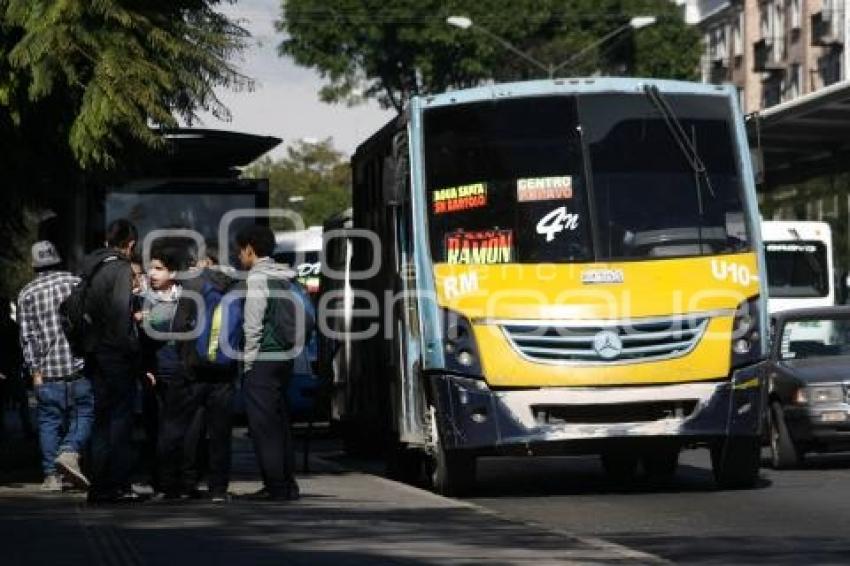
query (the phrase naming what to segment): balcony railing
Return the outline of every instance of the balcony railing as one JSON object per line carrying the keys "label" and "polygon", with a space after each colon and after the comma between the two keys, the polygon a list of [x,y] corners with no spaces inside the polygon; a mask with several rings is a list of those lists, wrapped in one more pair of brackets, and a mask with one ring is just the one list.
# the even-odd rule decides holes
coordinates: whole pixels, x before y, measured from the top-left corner
{"label": "balcony railing", "polygon": [[811,15],[812,41],[812,46],[833,47],[843,44],[843,38],[837,25],[840,20],[835,17],[836,15],[824,10]]}

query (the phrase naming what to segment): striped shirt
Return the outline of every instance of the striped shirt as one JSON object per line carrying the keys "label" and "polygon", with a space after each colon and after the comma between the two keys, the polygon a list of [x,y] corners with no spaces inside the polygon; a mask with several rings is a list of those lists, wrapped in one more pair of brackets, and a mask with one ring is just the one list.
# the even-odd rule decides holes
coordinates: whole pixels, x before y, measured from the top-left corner
{"label": "striped shirt", "polygon": [[59,315],[59,306],[81,279],[71,274],[63,271],[49,271],[37,275],[36,279],[23,288],[18,297],[18,312],[20,327],[20,336],[25,364],[29,367],[31,372],[41,372],[45,378],[57,378],[70,376],[83,368],[83,360],[72,355],[70,348],[61,326]]}

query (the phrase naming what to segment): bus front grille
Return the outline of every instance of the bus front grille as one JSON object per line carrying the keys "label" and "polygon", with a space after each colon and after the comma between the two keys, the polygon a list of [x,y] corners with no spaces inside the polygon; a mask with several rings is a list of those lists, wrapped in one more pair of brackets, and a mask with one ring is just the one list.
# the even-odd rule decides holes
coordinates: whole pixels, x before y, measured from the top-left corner
{"label": "bus front grille", "polygon": [[706,317],[672,317],[661,319],[626,321],[578,321],[553,325],[523,323],[501,325],[506,337],[514,349],[525,358],[535,362],[545,363],[586,365],[634,363],[670,359],[683,356],[692,351],[703,335],[710,319]]}

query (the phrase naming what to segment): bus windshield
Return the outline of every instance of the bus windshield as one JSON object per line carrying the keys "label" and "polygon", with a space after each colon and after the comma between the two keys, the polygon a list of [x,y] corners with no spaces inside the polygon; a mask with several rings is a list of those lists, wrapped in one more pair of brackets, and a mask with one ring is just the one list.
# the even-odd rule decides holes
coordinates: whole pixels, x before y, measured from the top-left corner
{"label": "bus windshield", "polygon": [[829,284],[826,247],[823,242],[798,240],[783,242],[765,242],[765,255],[768,283],[768,293],[770,297],[793,298],[807,298],[826,297],[829,293]]}
{"label": "bus windshield", "polygon": [[641,92],[526,98],[427,109],[424,120],[425,162],[432,256],[439,263],[555,263],[623,260],[710,255],[745,251],[749,246],[731,113],[726,98],[691,95],[666,95],[670,107],[706,166],[707,175],[701,180],[669,129],[664,116]]}

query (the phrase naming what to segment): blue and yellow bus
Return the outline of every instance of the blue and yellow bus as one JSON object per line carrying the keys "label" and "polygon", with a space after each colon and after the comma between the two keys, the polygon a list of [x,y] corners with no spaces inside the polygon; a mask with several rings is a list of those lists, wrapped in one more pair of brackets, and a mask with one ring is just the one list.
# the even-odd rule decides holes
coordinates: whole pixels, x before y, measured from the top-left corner
{"label": "blue and yellow bus", "polygon": [[383,446],[397,474],[413,476],[425,467],[437,491],[452,495],[472,485],[479,457],[500,455],[599,454],[607,472],[625,480],[639,471],[670,478],[683,448],[709,448],[717,483],[724,487],[752,487],[758,476],[763,396],[766,317],[763,257],[753,171],[737,95],[733,87],[642,79],[595,78],[503,84],[413,98],[404,112],[359,147],[353,158],[353,209],[349,228],[325,235],[328,249],[339,248],[342,238],[350,250],[332,268],[343,294],[325,298],[323,306],[335,329],[344,317],[346,335],[324,343],[334,387],[334,414],[353,444]]}

